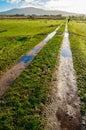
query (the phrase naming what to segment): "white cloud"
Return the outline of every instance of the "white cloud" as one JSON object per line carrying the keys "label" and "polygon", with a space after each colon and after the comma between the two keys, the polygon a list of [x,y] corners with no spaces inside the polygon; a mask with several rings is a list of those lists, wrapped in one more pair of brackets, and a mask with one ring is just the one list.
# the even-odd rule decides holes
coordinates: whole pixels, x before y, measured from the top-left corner
{"label": "white cloud", "polygon": [[47,0],[24,0],[22,3],[21,7],[30,7],[30,6],[34,7],[43,8],[46,3],[46,1],[49,1]]}
{"label": "white cloud", "polygon": [[73,12],[86,13],[86,1],[84,0],[24,0],[21,6],[22,7],[29,7],[27,6],[31,7],[30,6],[46,9],[51,10],[63,10]]}
{"label": "white cloud", "polygon": [[19,4],[17,3],[21,2],[21,0],[8,0],[6,1],[13,4],[14,3]]}
{"label": "white cloud", "polygon": [[55,10],[56,9],[61,10],[70,11],[73,12],[71,11],[76,12],[84,12],[84,10],[86,14],[86,1],[84,0],[50,0],[45,4],[44,8],[47,9],[51,9]]}

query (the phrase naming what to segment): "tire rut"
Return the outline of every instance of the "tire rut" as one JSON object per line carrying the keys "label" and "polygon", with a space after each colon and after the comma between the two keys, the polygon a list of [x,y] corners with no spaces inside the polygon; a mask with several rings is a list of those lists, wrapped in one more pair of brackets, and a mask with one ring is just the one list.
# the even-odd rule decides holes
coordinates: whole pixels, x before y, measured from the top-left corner
{"label": "tire rut", "polygon": [[76,84],[76,80],[75,71],[73,67],[72,53],[70,49],[69,35],[68,30],[68,26],[66,23],[66,27],[65,29],[63,41],[61,49],[59,62],[59,66],[60,67],[56,66],[56,70],[54,74],[53,75],[51,93],[51,100],[49,104],[49,105],[46,106],[45,111],[47,124],[45,128],[45,130],[81,130],[81,125],[80,120],[81,122],[80,109],[80,105],[79,107],[80,101],[78,95],[77,85]]}

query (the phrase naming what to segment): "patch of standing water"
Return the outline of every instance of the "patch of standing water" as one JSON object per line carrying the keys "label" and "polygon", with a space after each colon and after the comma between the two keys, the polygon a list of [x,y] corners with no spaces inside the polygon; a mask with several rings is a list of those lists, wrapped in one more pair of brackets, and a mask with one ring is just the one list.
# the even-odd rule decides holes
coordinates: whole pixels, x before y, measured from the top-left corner
{"label": "patch of standing water", "polygon": [[64,57],[72,57],[72,54],[69,48],[63,48],[61,52],[61,55]]}

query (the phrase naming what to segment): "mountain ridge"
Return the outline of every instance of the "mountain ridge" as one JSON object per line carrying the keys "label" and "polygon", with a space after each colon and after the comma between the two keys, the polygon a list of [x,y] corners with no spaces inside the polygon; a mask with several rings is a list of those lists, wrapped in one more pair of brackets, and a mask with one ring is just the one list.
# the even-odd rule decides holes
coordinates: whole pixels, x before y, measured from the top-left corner
{"label": "mountain ridge", "polygon": [[9,10],[1,12],[0,11],[0,15],[16,15],[17,14],[22,15],[20,14],[29,15],[39,15],[37,16],[42,15],[58,15],[67,16],[71,15],[69,16],[74,15],[78,15],[76,13],[66,12],[67,11],[53,10],[46,10],[32,7],[28,7],[24,8],[16,8]]}

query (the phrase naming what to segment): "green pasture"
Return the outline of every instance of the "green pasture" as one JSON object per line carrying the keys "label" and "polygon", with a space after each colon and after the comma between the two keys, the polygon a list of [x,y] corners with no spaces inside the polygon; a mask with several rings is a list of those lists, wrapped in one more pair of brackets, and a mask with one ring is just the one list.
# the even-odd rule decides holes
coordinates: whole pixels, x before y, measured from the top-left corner
{"label": "green pasture", "polygon": [[70,40],[72,52],[73,53],[73,57],[74,67],[76,71],[77,81],[78,90],[81,101],[81,114],[84,115],[86,114],[86,23],[82,21],[73,21],[69,23],[69,24]]}
{"label": "green pasture", "polygon": [[55,27],[63,21],[59,20],[15,20],[17,19],[11,20],[12,19],[8,20],[10,19],[6,20],[0,20],[0,38],[3,37],[9,37],[14,36],[12,37],[20,36],[31,35],[42,34],[40,33],[46,34],[47,32],[47,34],[52,31]]}

